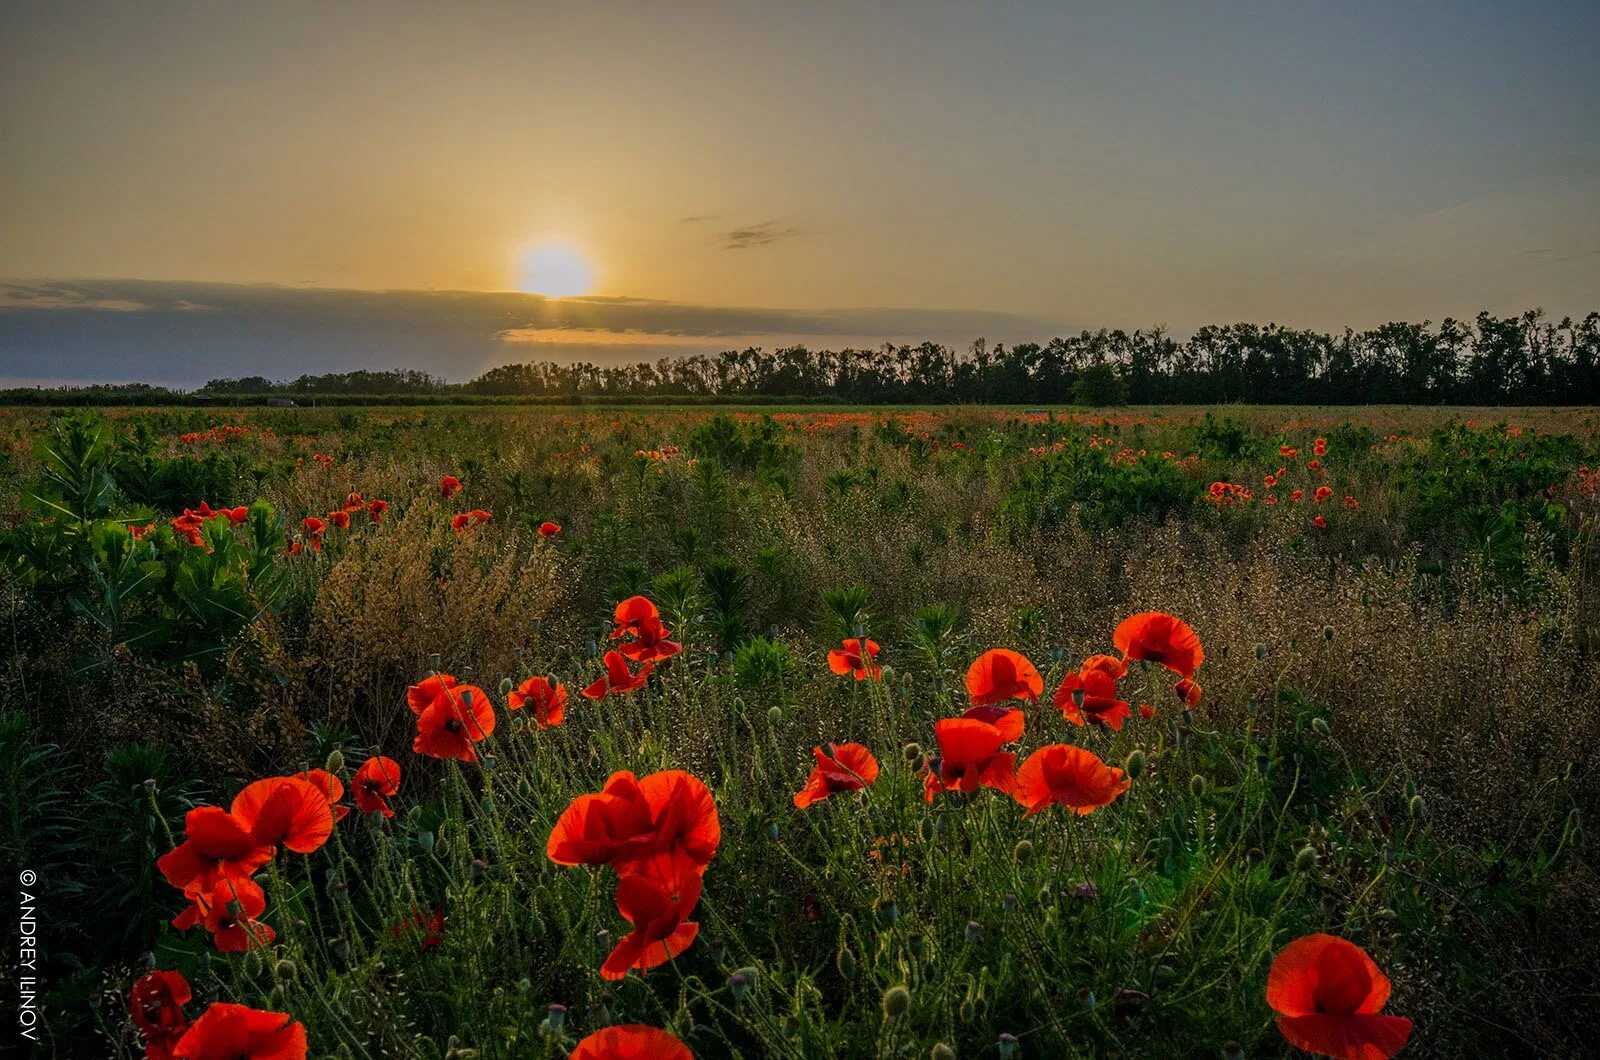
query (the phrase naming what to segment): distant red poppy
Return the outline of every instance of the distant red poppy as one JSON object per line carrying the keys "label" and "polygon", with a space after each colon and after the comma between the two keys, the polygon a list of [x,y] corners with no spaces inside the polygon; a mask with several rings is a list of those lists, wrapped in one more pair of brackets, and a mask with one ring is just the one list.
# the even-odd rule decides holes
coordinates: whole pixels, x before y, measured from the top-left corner
{"label": "distant red poppy", "polygon": [[319,535],[326,530],[327,524],[320,518],[313,516],[309,516],[302,520],[302,526],[305,531],[313,535]]}
{"label": "distant red poppy", "polygon": [[663,881],[647,873],[624,876],[618,882],[616,899],[619,913],[635,927],[621,939],[602,965],[601,974],[604,979],[621,980],[631,968],[642,972],[672,959],[691,945],[699,930],[698,923],[686,919],[692,912],[700,897],[701,877],[697,872],[683,872]]}
{"label": "distant red poppy", "polygon": [[381,756],[373,756],[364,761],[355,774],[352,781],[352,796],[358,809],[365,813],[380,813],[386,818],[392,818],[396,813],[386,800],[398,793],[400,785],[400,766],[392,759]]}
{"label": "distant red poppy", "polygon": [[667,1032],[653,1027],[635,1024],[611,1026],[598,1031],[581,1040],[567,1060],[694,1060],[693,1054],[680,1040]]}
{"label": "distant red poppy", "polygon": [[172,1051],[173,1060],[305,1060],[308,1051],[305,1028],[286,1014],[252,1009],[242,1005],[219,1002],[212,1005],[187,1029]]}
{"label": "distant red poppy", "polygon": [[1009,791],[1015,764],[1015,753],[1001,750],[1006,740],[1005,733],[995,725],[973,718],[951,718],[937,721],[933,727],[940,754],[929,763],[925,784],[925,800],[931,803],[939,791],[955,791],[970,795],[980,787],[991,787],[1001,791]]}
{"label": "distant red poppy", "polygon": [[1285,444],[1280,446],[1279,452],[1281,456],[1290,459],[1294,459],[1298,454],[1298,449]]}
{"label": "distant red poppy", "polygon": [[337,509],[328,513],[328,520],[335,528],[343,530],[349,528],[351,524],[350,516],[348,512],[342,509]]}
{"label": "distant red poppy", "polygon": [[474,745],[483,740],[495,730],[497,720],[490,697],[482,688],[472,685],[453,684],[447,687],[441,686],[439,692],[417,716],[417,731],[413,744],[414,752],[432,757],[472,762],[478,761]]}
{"label": "distant red poppy", "polygon": [[820,746],[814,748],[815,765],[804,786],[793,798],[794,806],[803,809],[836,793],[860,790],[873,783],[879,774],[879,763],[867,748],[857,743],[829,744],[827,753]]}
{"label": "distant red poppy", "polygon": [[1314,440],[1313,447],[1314,455],[1318,457],[1325,456],[1327,451],[1327,441],[1324,437],[1319,437]]}
{"label": "distant red poppy", "polygon": [[1303,489],[1295,489],[1291,491],[1290,498],[1291,502],[1297,502],[1303,499],[1304,495]]}
{"label": "distant red poppy", "polygon": [[1300,1049],[1345,1060],[1387,1060],[1402,1049],[1410,1036],[1413,1021],[1403,1017],[1379,1015],[1391,992],[1390,981],[1362,949],[1349,941],[1325,934],[1312,934],[1295,940],[1279,953],[1268,974],[1266,1003],[1279,1014],[1277,1025],[1287,1041]]}
{"label": "distant red poppy", "polygon": [[344,510],[351,513],[359,511],[366,507],[366,502],[358,491],[353,491],[347,494],[344,505]]}
{"label": "distant red poppy", "polygon": [[381,522],[383,513],[389,510],[390,505],[384,499],[372,499],[367,505],[367,512],[374,523]]}
{"label": "distant red poppy", "polygon": [[1127,668],[1125,661],[1109,655],[1098,654],[1087,657],[1077,671],[1066,674],[1053,696],[1053,705],[1070,721],[1079,725],[1091,723],[1102,724],[1119,731],[1125,719],[1131,715],[1129,704],[1117,697],[1117,681],[1126,674]]}
{"label": "distant red poppy", "polygon": [[1319,514],[1314,517],[1311,521],[1311,525],[1319,529],[1325,529],[1328,525],[1325,517]]}
{"label": "distant red poppy", "polygon": [[1128,789],[1129,783],[1121,770],[1110,766],[1087,749],[1067,744],[1055,744],[1040,748],[1028,757],[1017,770],[1011,794],[1025,809],[1025,815],[1032,815],[1054,804],[1063,804],[1082,816],[1098,807],[1108,805]]}
{"label": "distant red poppy", "polygon": [[627,770],[611,774],[601,792],[578,796],[560,816],[547,844],[547,856],[559,865],[610,864],[621,874],[641,871],[662,862],[671,870],[657,873],[663,879],[687,865],[701,872],[713,858],[720,843],[720,824],[714,799],[705,784],[685,771],[669,770],[637,778]]}
{"label": "distant red poppy", "polygon": [[425,912],[420,906],[412,905],[409,917],[391,926],[389,930],[391,935],[396,938],[403,938],[416,933],[420,933],[419,945],[421,950],[426,952],[442,944],[446,921],[445,909],[441,906],[436,906],[429,912]]}
{"label": "distant red poppy", "polygon": [[1200,705],[1202,698],[1203,690],[1201,685],[1191,677],[1186,677],[1179,680],[1174,686],[1174,691],[1180,701],[1186,708],[1193,709]]}
{"label": "distant red poppy", "polygon": [[1023,710],[993,705],[973,706],[962,713],[962,718],[979,720],[994,726],[1001,732],[1004,742],[1012,743],[1021,739],[1025,729],[1025,719]]}
{"label": "distant red poppy", "polygon": [[603,661],[607,673],[583,689],[581,694],[587,698],[598,700],[612,694],[632,692],[644,686],[654,664],[646,661],[637,673],[630,671],[624,658],[617,650],[606,652]]}
{"label": "distant red poppy", "polygon": [[227,811],[215,806],[201,806],[190,810],[185,817],[185,839],[179,846],[158,859],[157,866],[169,883],[181,889],[190,897],[210,892],[220,880],[230,878],[247,878],[272,858],[274,851],[271,844],[260,842],[252,837],[250,827]]}
{"label": "distant red poppy", "polygon": [[154,970],[134,981],[130,992],[129,1003],[130,1015],[145,1043],[147,1060],[170,1060],[173,1047],[189,1024],[182,1007],[191,1000],[191,989],[183,975],[176,971]]}
{"label": "distant red poppy", "polygon": [[1204,653],[1198,636],[1188,624],[1169,614],[1157,611],[1136,613],[1124,620],[1113,633],[1113,643],[1126,659],[1153,661],[1183,676],[1191,677],[1204,659]]}
{"label": "distant red poppy", "polygon": [[560,524],[550,521],[544,521],[539,526],[537,532],[539,536],[548,538],[558,535],[563,528]]}
{"label": "distant red poppy", "polygon": [[872,661],[881,652],[878,643],[869,639],[850,638],[843,641],[841,649],[833,649],[828,652],[829,669],[836,675],[851,674],[856,681],[881,678],[882,669]]}
{"label": "distant red poppy", "polygon": [[452,475],[444,475],[440,482],[440,489],[443,496],[446,500],[461,490],[462,484],[456,476]]}
{"label": "distant red poppy", "polygon": [[1317,487],[1314,493],[1314,502],[1320,503],[1332,496],[1333,491],[1329,486],[1323,485]]}
{"label": "distant red poppy", "polygon": [[985,652],[972,663],[966,675],[966,685],[973,705],[993,705],[1013,699],[1036,702],[1043,691],[1043,679],[1031,662],[1019,653],[1006,649],[997,648]]}
{"label": "distant red poppy", "polygon": [[171,922],[181,932],[201,923],[212,936],[214,945],[219,952],[243,953],[251,949],[269,944],[277,938],[274,929],[256,919],[266,910],[266,899],[261,887],[249,878],[223,880],[210,893],[195,896],[191,906]]}
{"label": "distant red poppy", "polygon": [[568,695],[565,685],[542,676],[535,676],[524,681],[508,695],[508,709],[515,711],[527,706],[537,726],[542,729],[561,724],[564,718]]}
{"label": "distant red poppy", "polygon": [[249,506],[238,506],[225,511],[231,525],[242,525],[248,521],[249,515]]}

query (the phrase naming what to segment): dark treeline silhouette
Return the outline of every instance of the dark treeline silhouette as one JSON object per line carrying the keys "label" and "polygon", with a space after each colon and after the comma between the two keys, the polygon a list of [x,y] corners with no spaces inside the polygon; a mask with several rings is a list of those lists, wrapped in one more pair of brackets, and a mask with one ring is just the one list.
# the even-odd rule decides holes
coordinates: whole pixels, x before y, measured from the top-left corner
{"label": "dark treeline silhouette", "polygon": [[[364,371],[308,376],[277,384],[261,376],[210,381],[188,400],[275,396],[325,398],[364,395],[386,398],[575,401],[588,399],[821,400],[856,403],[1219,404],[1352,404],[1583,405],[1600,403],[1600,312],[1553,322],[1538,309],[1499,318],[1483,311],[1472,322],[1396,323],[1333,335],[1272,324],[1205,326],[1181,342],[1161,329],[1088,331],[1047,342],[991,346],[980,340],[963,352],[934,343],[864,349],[752,348],[606,367],[545,361],[504,365],[460,385],[418,371]],[[99,395],[110,402],[115,387],[67,391],[9,391],[1,399],[39,402],[42,395]],[[144,387],[128,397],[143,404],[166,391]]]}

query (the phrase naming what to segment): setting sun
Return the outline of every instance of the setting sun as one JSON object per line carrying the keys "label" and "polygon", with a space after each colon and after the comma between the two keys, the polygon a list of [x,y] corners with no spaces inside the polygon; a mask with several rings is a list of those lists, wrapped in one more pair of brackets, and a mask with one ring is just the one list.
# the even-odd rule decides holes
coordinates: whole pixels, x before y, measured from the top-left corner
{"label": "setting sun", "polygon": [[593,269],[583,254],[568,244],[551,242],[535,245],[523,251],[518,260],[517,287],[524,292],[557,298],[581,295],[589,291],[593,281]]}

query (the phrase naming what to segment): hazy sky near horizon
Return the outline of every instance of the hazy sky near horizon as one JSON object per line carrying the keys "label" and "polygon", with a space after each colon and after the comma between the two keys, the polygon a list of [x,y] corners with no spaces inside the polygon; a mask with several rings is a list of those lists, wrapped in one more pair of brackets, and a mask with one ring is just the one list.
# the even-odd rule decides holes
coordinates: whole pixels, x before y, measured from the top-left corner
{"label": "hazy sky near horizon", "polygon": [[[912,3],[7,4],[0,31],[0,282],[0,378],[135,378],[140,355],[202,356],[190,320],[219,308],[181,292],[273,284],[253,305],[249,337],[215,325],[200,329],[231,367],[257,362],[263,374],[404,363],[455,377],[538,351],[607,358],[726,346],[725,337],[972,340],[1046,338],[1056,329],[1255,320],[1327,328],[1542,306],[1556,314],[1600,308],[1600,12],[1594,4],[974,4]],[[509,299],[462,315],[435,365],[420,341],[385,361],[381,340],[421,304],[412,292],[514,292],[523,251],[552,241],[575,248],[594,270],[590,318],[549,328],[542,299]],[[614,315],[608,307],[645,300],[673,311]],[[223,373],[169,363],[171,381]]]}

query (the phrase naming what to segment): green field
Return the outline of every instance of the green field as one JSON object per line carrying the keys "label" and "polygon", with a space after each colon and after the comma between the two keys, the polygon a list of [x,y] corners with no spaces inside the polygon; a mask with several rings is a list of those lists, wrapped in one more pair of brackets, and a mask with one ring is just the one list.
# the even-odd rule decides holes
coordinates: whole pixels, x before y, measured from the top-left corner
{"label": "green field", "polygon": [[[38,873],[46,1032],[58,1055],[145,1056],[128,990],[151,969],[179,971],[202,1003],[237,1003],[292,1019],[317,1057],[560,1057],[602,1027],[637,1024],[668,1030],[700,1057],[1293,1056],[1267,995],[1268,968],[1299,937],[1325,932],[1362,948],[1394,985],[1383,1012],[1414,1021],[1405,1056],[1592,1056],[1600,983],[1600,886],[1589,837],[1600,801],[1600,414],[1596,410],[1271,407],[991,408],[738,407],[450,408],[0,410],[6,665],[0,728],[4,861]],[[987,697],[971,666],[993,648],[1021,653],[1039,675],[979,723],[999,728],[1015,769],[1046,747],[1081,748],[1129,784],[1088,813],[1070,792],[1027,815],[1029,785],[999,763],[969,792],[953,720]],[[658,820],[648,869],[618,853],[550,857],[559,819],[619,772],[682,771],[708,794],[674,842]],[[233,801],[249,784],[310,769],[333,774],[347,817],[318,802],[250,841],[277,851],[186,891],[164,858],[213,814],[260,821]],[[1113,634],[1142,611],[1176,615],[1198,635],[1204,662],[1166,666]],[[833,768],[829,797],[795,806],[821,751],[850,742],[871,751],[879,770]],[[507,694],[545,676],[566,688],[565,717],[544,726]],[[647,905],[674,900],[624,976],[602,971]],[[355,803],[379,757],[398,768],[391,818]],[[610,651],[628,646],[638,688],[588,698]],[[1105,712],[1085,660],[1126,656]],[[862,637],[881,650],[840,675],[828,657]],[[617,605],[642,595],[659,617],[630,627]],[[423,680],[440,673],[477,690],[465,700]],[[187,907],[213,922],[174,927]]]}

